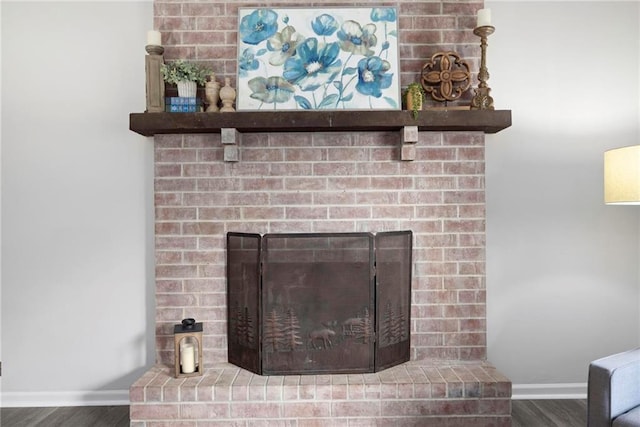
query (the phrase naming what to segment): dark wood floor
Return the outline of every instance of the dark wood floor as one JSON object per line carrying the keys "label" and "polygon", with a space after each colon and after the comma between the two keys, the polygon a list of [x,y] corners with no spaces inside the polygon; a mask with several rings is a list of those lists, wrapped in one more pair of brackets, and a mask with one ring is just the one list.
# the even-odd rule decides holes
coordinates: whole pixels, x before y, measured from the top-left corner
{"label": "dark wood floor", "polygon": [[[0,427],[30,427],[34,426],[51,427],[63,426],[68,427],[129,427],[129,406],[107,406],[103,407],[72,407],[50,408],[0,408]],[[586,400],[513,400],[512,405],[512,411],[513,427],[586,427]]]}
{"label": "dark wood floor", "polygon": [[512,427],[586,427],[587,405],[586,400],[512,400]]}
{"label": "dark wood floor", "polygon": [[34,426],[53,427],[128,427],[130,423],[128,406],[107,406],[97,407],[82,406],[78,407],[23,408],[4,408],[0,409],[0,426],[5,427],[30,427]]}

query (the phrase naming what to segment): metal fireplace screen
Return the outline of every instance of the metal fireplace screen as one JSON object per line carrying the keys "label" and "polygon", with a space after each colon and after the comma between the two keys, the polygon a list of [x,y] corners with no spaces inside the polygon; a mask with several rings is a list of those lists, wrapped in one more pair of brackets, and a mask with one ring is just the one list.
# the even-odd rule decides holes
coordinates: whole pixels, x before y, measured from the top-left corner
{"label": "metal fireplace screen", "polygon": [[228,352],[229,362],[261,375],[375,372],[410,360],[410,320],[412,231],[372,233],[265,234],[227,233],[227,260]]}

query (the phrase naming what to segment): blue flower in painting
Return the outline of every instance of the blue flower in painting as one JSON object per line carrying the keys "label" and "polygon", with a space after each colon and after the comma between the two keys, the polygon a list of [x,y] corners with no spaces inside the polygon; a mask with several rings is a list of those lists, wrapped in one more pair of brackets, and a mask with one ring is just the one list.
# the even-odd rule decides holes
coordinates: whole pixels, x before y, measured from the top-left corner
{"label": "blue flower in painting", "polygon": [[340,30],[338,31],[337,36],[340,41],[340,46],[343,51],[365,56],[370,56],[374,54],[374,51],[370,48],[375,46],[377,42],[377,39],[375,35],[376,27],[374,24],[368,24],[363,27],[357,22],[350,20],[343,22]]}
{"label": "blue flower in painting", "polygon": [[358,63],[358,82],[356,85],[356,90],[363,95],[373,96],[377,98],[381,97],[382,93],[381,89],[386,89],[390,87],[392,82],[393,74],[387,74],[387,72],[391,67],[389,62],[375,56],[373,57],[363,58]]}
{"label": "blue flower in painting", "polygon": [[243,51],[241,56],[238,59],[238,67],[240,72],[240,76],[246,76],[249,71],[255,70],[259,68],[259,62],[255,58],[254,52],[252,48],[248,48]]}
{"label": "blue flower in painting", "polygon": [[338,24],[334,17],[330,15],[326,14],[322,14],[314,19],[311,25],[314,32],[319,36],[329,36],[333,34],[338,28]]}
{"label": "blue flower in painting", "polygon": [[316,38],[308,38],[298,46],[296,56],[289,58],[284,65],[283,77],[292,83],[298,84],[303,91],[312,91],[334,78],[337,74],[341,66],[341,62],[338,58],[340,51],[338,43],[321,44]]}
{"label": "blue flower in painting", "polygon": [[388,22],[394,22],[396,19],[396,10],[393,8],[372,8],[371,14],[370,16],[372,21],[377,22],[383,21]]}
{"label": "blue flower in painting", "polygon": [[302,42],[303,36],[296,32],[295,28],[291,26],[287,26],[280,32],[278,32],[268,40],[267,49],[273,52],[269,60],[270,65],[279,66],[284,64],[287,59],[295,54],[296,52],[297,45]]}
{"label": "blue flower in painting", "polygon": [[252,45],[256,45],[272,36],[276,33],[278,24],[277,23],[278,16],[277,13],[270,9],[256,9],[249,15],[243,17],[240,24],[239,31],[243,42]]}
{"label": "blue flower in painting", "polygon": [[260,77],[253,78],[248,82],[248,86],[252,91],[251,98],[260,100],[265,103],[284,103],[291,99],[295,90],[294,86],[288,82],[283,78],[279,76],[273,76],[268,78]]}

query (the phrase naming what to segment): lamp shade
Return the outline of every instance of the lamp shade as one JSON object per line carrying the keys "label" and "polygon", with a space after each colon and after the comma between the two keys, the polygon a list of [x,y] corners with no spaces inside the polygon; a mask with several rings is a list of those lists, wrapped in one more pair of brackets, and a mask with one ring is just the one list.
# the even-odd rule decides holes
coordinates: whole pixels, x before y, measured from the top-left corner
{"label": "lamp shade", "polygon": [[635,145],[606,151],[604,155],[604,195],[606,204],[627,204],[640,205],[640,145]]}

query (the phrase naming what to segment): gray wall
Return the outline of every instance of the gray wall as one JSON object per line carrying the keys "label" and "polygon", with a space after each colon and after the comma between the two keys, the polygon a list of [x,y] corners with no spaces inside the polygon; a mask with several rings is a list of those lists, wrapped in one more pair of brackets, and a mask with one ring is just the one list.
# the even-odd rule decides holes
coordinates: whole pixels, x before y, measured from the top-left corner
{"label": "gray wall", "polygon": [[[154,311],[153,306],[153,142],[128,130],[128,113],[145,109],[144,66],[146,31],[152,27],[152,2],[2,2],[2,379],[3,403],[33,399],[44,403],[55,400],[72,402],[123,396],[108,390],[125,391],[153,360]],[[35,395],[22,395],[26,392],[40,392]]]}
{"label": "gray wall", "polygon": [[[151,2],[60,2],[28,3],[1,2],[2,17],[2,235],[1,347],[3,404],[72,404],[123,397],[134,378],[153,361],[153,261],[152,142],[128,130],[128,112],[144,111],[144,46],[153,15]],[[487,138],[488,328],[489,359],[518,384],[585,383],[587,362],[592,359],[640,343],[639,207],[605,207],[602,202],[602,152],[608,148],[639,143],[639,65],[638,2],[488,2],[497,32],[490,37],[488,63],[496,108],[513,110],[513,127]]]}
{"label": "gray wall", "polygon": [[513,127],[486,138],[488,337],[488,358],[517,384],[585,383],[588,361],[615,352],[640,344],[639,289],[639,232],[640,206],[607,206],[603,204],[603,152],[607,149],[640,143],[639,124],[639,2],[489,2],[485,5],[492,8],[496,32],[489,39],[488,65],[491,76],[489,83],[498,108],[513,109]]}

